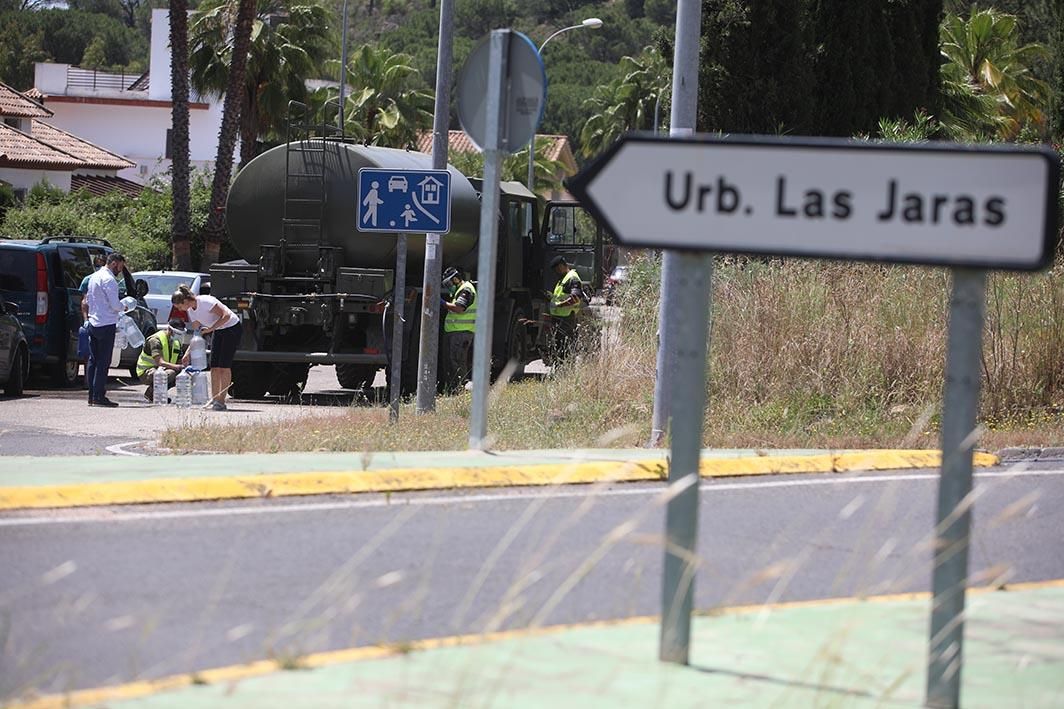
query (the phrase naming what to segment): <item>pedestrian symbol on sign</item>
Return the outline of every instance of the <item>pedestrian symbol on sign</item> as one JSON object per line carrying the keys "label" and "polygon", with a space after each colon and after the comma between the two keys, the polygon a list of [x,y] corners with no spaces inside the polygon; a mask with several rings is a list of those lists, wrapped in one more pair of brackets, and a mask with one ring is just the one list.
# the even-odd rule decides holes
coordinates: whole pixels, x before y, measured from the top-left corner
{"label": "pedestrian symbol on sign", "polygon": [[445,170],[389,170],[373,168],[363,168],[359,170],[358,213],[357,225],[359,231],[446,233],[450,228],[450,173]]}

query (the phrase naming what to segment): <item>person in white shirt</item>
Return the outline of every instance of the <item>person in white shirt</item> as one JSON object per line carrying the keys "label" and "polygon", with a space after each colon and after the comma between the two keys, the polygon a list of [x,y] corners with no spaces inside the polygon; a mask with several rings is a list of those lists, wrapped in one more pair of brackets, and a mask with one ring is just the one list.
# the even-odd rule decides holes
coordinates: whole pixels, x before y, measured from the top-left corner
{"label": "person in white shirt", "polygon": [[212,399],[211,408],[216,411],[225,411],[227,393],[232,381],[232,363],[242,335],[242,326],[239,316],[213,296],[207,295],[195,295],[187,285],[182,284],[172,296],[172,305],[188,314],[190,328],[199,329],[202,334],[214,333],[211,348],[209,367],[211,375]]}
{"label": "person in white shirt", "polygon": [[89,390],[88,402],[90,406],[117,407],[117,403],[106,398],[106,382],[115,338],[118,316],[126,310],[119,300],[119,289],[116,279],[125,267],[125,258],[121,253],[113,252],[107,256],[105,266],[90,276],[83,311],[87,317],[89,328],[89,356],[86,368],[86,380]]}

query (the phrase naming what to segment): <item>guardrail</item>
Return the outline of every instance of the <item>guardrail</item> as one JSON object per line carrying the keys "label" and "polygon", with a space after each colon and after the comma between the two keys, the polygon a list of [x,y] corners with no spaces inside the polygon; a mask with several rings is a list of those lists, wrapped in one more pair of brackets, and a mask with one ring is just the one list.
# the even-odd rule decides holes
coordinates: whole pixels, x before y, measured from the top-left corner
{"label": "guardrail", "polygon": [[67,71],[67,88],[107,89],[124,91],[128,89],[141,75],[127,75],[123,73],[113,73],[75,67],[69,67]]}

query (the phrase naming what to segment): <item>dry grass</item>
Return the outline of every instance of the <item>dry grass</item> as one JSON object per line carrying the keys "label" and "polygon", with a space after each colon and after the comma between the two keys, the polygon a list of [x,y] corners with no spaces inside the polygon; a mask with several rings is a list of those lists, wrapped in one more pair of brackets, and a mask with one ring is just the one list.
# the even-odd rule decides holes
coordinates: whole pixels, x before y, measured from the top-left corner
{"label": "dry grass", "polygon": [[[949,273],[940,269],[797,261],[771,262],[738,260],[718,263],[715,273],[705,444],[712,447],[935,447],[944,365]],[[545,379],[516,382],[499,392],[490,409],[489,429],[495,449],[520,449],[642,445],[647,438],[653,402],[657,301],[658,262],[648,257],[637,262],[620,301],[622,316],[601,348]],[[987,429],[980,446],[990,449],[1011,445],[1047,445],[1064,442],[1064,289],[1059,266],[1043,275],[992,275],[989,285],[983,364],[984,384],[981,418]],[[465,394],[440,400],[436,415],[419,416],[407,405],[397,425],[390,425],[384,409],[353,407],[347,415],[305,419],[272,427],[169,430],[161,440],[166,447],[232,451],[328,450],[333,451],[462,449],[466,446],[470,397]]]}

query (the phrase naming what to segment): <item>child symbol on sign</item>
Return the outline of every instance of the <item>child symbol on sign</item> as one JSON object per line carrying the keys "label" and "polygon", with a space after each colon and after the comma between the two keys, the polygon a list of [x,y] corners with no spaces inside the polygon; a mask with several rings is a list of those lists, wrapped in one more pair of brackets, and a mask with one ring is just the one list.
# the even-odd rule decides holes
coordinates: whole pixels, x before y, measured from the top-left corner
{"label": "child symbol on sign", "polygon": [[413,210],[409,204],[406,204],[404,210],[400,216],[404,219],[404,228],[409,228],[411,222],[417,221],[416,213]]}

